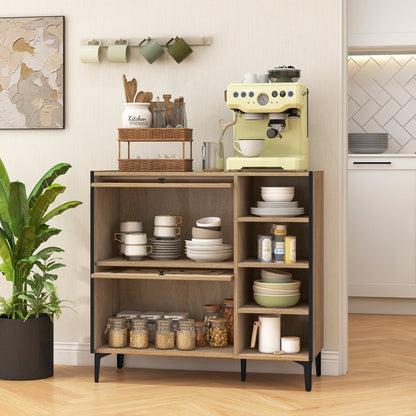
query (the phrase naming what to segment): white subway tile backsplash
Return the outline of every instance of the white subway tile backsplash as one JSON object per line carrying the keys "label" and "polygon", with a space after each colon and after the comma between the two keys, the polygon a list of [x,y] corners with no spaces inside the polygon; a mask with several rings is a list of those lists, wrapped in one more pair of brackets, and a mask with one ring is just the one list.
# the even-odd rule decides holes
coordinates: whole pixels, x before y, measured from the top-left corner
{"label": "white subway tile backsplash", "polygon": [[416,58],[412,55],[402,55],[386,56],[356,56],[349,58],[348,65],[348,128],[350,133],[367,132],[387,132],[389,136],[388,148],[387,153],[414,153],[416,149]]}

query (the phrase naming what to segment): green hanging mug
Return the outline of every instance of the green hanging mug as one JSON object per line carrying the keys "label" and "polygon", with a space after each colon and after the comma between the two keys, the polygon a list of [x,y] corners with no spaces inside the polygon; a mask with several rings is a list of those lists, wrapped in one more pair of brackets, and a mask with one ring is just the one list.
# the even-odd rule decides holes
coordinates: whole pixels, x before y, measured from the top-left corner
{"label": "green hanging mug", "polygon": [[177,63],[181,62],[193,52],[191,48],[186,42],[183,38],[175,37],[176,38],[171,38],[165,45],[167,49],[169,54],[174,58]]}
{"label": "green hanging mug", "polygon": [[164,51],[161,45],[153,39],[150,38],[144,39],[138,44],[140,52],[150,64],[151,64],[155,61],[161,56],[163,55]]}

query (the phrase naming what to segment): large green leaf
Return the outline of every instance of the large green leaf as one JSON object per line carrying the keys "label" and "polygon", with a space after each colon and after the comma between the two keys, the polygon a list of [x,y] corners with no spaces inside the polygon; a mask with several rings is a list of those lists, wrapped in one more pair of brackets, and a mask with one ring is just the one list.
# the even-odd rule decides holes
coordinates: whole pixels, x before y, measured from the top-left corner
{"label": "large green leaf", "polygon": [[0,220],[3,222],[10,223],[10,219],[8,203],[9,199],[10,188],[10,184],[6,185],[0,176]]}
{"label": "large green leaf", "polygon": [[48,259],[53,252],[64,252],[64,250],[58,247],[49,247],[42,250],[35,254],[35,256],[39,258],[44,260]]}
{"label": "large green leaf", "polygon": [[11,230],[16,237],[19,237],[22,229],[24,226],[28,225],[29,214],[28,201],[26,195],[25,185],[20,182],[10,182],[10,192],[8,205],[9,209]]}
{"label": "large green leaf", "polygon": [[42,243],[46,242],[49,238],[60,233],[62,231],[61,230],[57,228],[53,228],[49,227],[44,224],[42,224],[39,228],[38,234],[36,237],[35,249],[39,247]]}
{"label": "large green leaf", "polygon": [[57,207],[48,213],[42,220],[42,224],[46,224],[49,220],[55,216],[60,214],[67,210],[67,209],[74,208],[79,205],[83,203],[79,201],[71,201]]}
{"label": "large green leaf", "polygon": [[27,258],[31,256],[34,250],[36,238],[35,227],[31,226],[23,227],[21,234],[18,239],[16,245],[14,259],[15,263],[17,264],[19,260]]}
{"label": "large green leaf", "polygon": [[0,267],[0,271],[5,275],[8,281],[13,281],[14,275],[13,260],[13,256],[11,248],[8,240],[3,233],[0,233],[0,256],[3,262]]}
{"label": "large green leaf", "polygon": [[10,188],[10,182],[8,174],[6,169],[0,157],[0,180],[3,181],[3,182],[5,186],[9,191]]}
{"label": "large green leaf", "polygon": [[35,203],[37,199],[43,192],[46,189],[53,183],[55,179],[61,175],[65,174],[70,167],[71,169],[71,165],[67,163],[60,163],[55,166],[51,168],[48,172],[45,173],[35,186],[29,196],[29,207],[31,208]]}
{"label": "large green leaf", "polygon": [[57,184],[53,184],[46,189],[36,200],[29,212],[30,216],[29,224],[36,227],[36,230],[45,221],[41,222],[42,219],[50,204],[54,202],[57,196],[65,191],[66,188],[64,186]]}

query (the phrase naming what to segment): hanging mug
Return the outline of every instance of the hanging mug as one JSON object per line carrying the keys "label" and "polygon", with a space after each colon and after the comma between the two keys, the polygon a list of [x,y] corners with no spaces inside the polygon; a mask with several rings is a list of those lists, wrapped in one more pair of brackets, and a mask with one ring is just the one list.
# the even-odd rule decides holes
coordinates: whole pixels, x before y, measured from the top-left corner
{"label": "hanging mug", "polygon": [[82,45],[80,51],[80,56],[81,62],[86,63],[100,63],[102,60],[102,52],[101,41],[91,40],[86,45]]}
{"label": "hanging mug", "polygon": [[[144,39],[138,44],[140,52],[150,64],[151,64],[164,54],[164,51],[161,45],[154,40],[149,37],[150,38]],[[145,45],[144,42],[148,42]]]}
{"label": "hanging mug", "polygon": [[115,41],[115,43],[111,45],[108,46],[108,48],[107,57],[110,62],[121,63],[125,63],[129,61],[130,57],[130,51],[127,40],[120,39],[120,40]]}
{"label": "hanging mug", "polygon": [[165,45],[168,51],[168,52],[175,60],[178,63],[182,62],[186,57],[190,55],[193,51],[183,38],[175,37],[176,38],[171,38]]}

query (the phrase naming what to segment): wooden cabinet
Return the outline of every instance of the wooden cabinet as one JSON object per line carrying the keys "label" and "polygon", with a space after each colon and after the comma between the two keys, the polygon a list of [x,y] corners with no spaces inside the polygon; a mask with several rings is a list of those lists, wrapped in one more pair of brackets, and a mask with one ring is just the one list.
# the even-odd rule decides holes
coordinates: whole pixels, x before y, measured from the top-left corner
{"label": "wooden cabinet", "polygon": [[[144,173],[105,171],[91,173],[91,352],[95,354],[95,378],[98,382],[101,357],[110,354],[117,354],[119,367],[123,366],[124,354],[202,357],[217,357],[241,360],[241,379],[246,379],[246,359],[298,361],[304,368],[306,389],[311,390],[311,363],[316,359],[318,376],[320,373],[320,354],[323,344],[323,174],[319,172],[242,172]],[[221,303],[224,298],[235,298],[234,321],[235,329],[234,344],[224,348],[201,347],[191,351],[121,348],[109,348],[104,334],[108,318],[123,310],[161,310],[167,312],[176,310],[187,311],[197,320],[202,320],[202,305],[212,303]],[[209,216],[221,216],[225,243],[234,244],[234,258],[219,263],[198,263],[184,257],[171,261],[128,261],[120,257],[112,234],[119,231],[119,222],[140,220],[147,235],[152,237],[154,216],[162,214],[182,215],[182,239],[191,239],[192,228],[198,218]],[[291,308],[264,308],[253,302],[252,289],[253,280],[259,279],[261,268],[280,268],[291,271],[296,279],[301,280],[301,303]],[[282,314],[282,335],[299,335],[301,339],[301,353],[284,355],[262,354],[249,347],[252,325],[260,314]],[[297,262],[292,264],[259,263],[256,258],[257,234],[270,234],[270,226],[274,223],[286,223],[289,233],[297,237]],[[295,186],[295,197],[305,209],[305,215],[297,218],[256,217],[250,214],[250,207],[255,206],[260,197],[260,186]]]}

